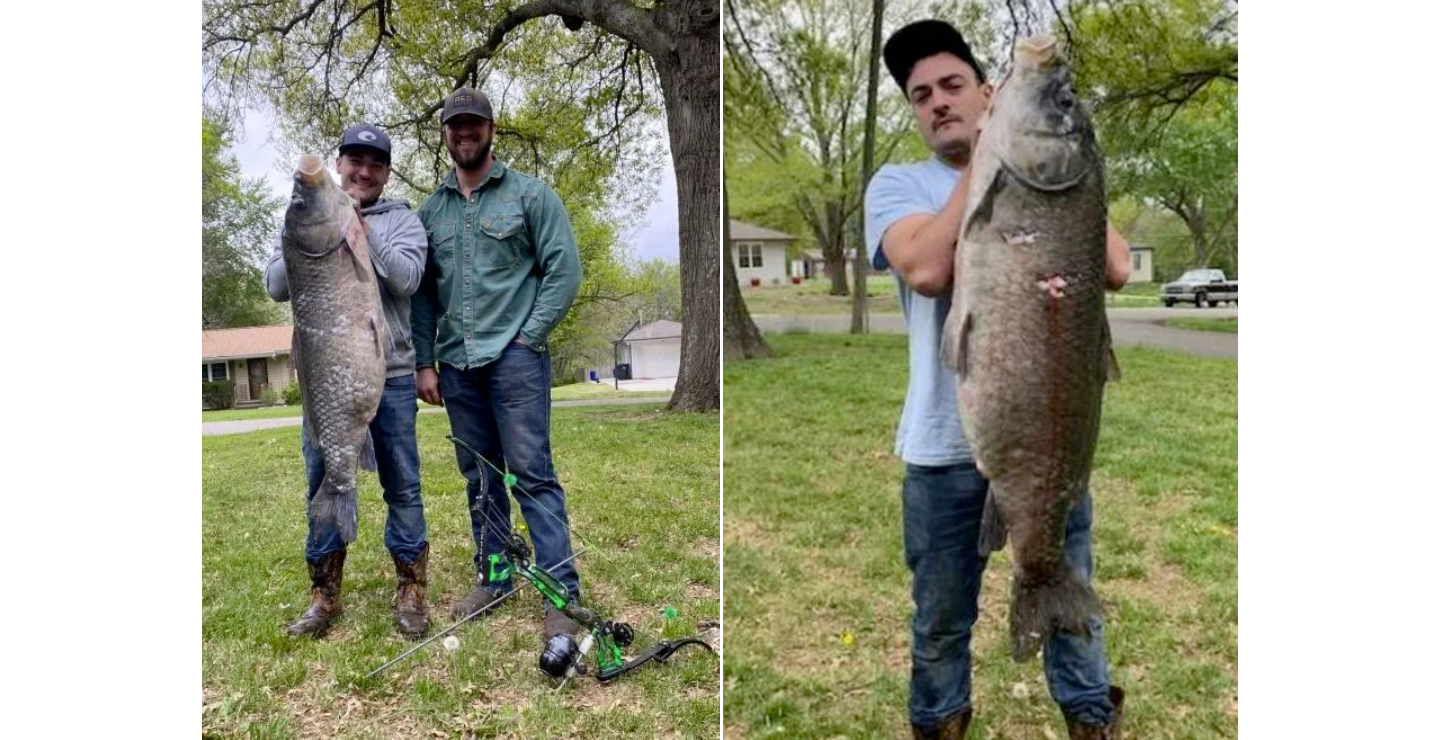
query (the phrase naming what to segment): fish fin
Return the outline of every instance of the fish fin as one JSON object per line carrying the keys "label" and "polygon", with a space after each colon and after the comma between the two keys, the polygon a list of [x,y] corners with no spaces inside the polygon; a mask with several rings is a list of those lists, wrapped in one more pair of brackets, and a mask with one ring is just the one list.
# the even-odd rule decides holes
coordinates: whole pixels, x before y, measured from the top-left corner
{"label": "fish fin", "polygon": [[941,345],[941,361],[947,367],[955,371],[962,381],[968,377],[968,344],[974,321],[972,312],[961,310],[957,305],[948,315],[942,332]]}
{"label": "fish fin", "polygon": [[1022,662],[1032,658],[1057,629],[1089,639],[1093,637],[1092,624],[1098,624],[1100,609],[1098,599],[1092,588],[1068,563],[1063,562],[1054,580],[1040,584],[1026,584],[1017,576],[1012,589],[1011,624],[1012,657],[1017,661]]}
{"label": "fish fin", "polygon": [[374,275],[370,251],[364,235],[364,224],[358,215],[345,226],[344,245],[347,251],[351,256],[356,272],[357,280],[362,283],[371,283]]}
{"label": "fish fin", "polygon": [[996,493],[992,485],[987,492],[983,508],[978,542],[980,555],[984,556],[1003,549],[1007,538],[1007,531],[998,504]]}
{"label": "fish fin", "polygon": [[387,352],[393,352],[395,348],[395,341],[388,329],[388,322],[381,311],[377,310],[370,318],[370,323],[375,334],[377,353],[383,363],[387,357]]}
{"label": "fish fin", "polygon": [[366,435],[358,458],[359,464],[362,469],[372,472],[376,472],[378,468],[374,443],[372,433],[367,429]]}
{"label": "fish fin", "polygon": [[[977,162],[977,175],[983,178],[988,176],[988,180],[980,191],[981,197],[972,205],[967,205],[967,210],[961,231],[962,238],[969,238],[973,230],[989,224],[991,219],[995,200],[1006,186],[1006,173],[1004,168],[996,166],[988,168]],[[969,194],[974,194],[977,190],[973,182]]]}
{"label": "fish fin", "polygon": [[329,522],[335,527],[343,542],[348,544],[356,539],[358,527],[358,492],[353,484],[348,490],[338,488],[327,474],[316,493],[310,501],[309,516],[316,522]]}
{"label": "fish fin", "polygon": [[1121,381],[1122,376],[1117,357],[1114,352],[1111,334],[1108,319],[1102,325],[1102,352],[1103,374],[1104,379],[1108,381]]}

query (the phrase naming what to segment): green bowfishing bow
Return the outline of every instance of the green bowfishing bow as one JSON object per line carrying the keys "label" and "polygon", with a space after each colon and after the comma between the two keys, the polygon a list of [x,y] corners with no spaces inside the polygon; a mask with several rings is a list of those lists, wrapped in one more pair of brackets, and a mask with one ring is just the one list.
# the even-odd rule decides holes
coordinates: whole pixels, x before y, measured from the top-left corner
{"label": "green bowfishing bow", "polygon": [[[512,531],[503,538],[502,553],[491,553],[486,561],[487,582],[501,581],[511,576],[518,576],[531,584],[551,607],[562,612],[588,632],[578,644],[570,634],[557,635],[548,641],[540,659],[540,668],[563,684],[572,676],[585,673],[584,656],[594,647],[596,664],[595,677],[600,682],[607,682],[651,662],[664,663],[678,650],[686,645],[697,645],[713,653],[713,648],[698,637],[683,637],[672,640],[656,640],[624,622],[603,619],[593,611],[584,607],[552,573],[533,564],[530,559],[531,549],[522,536]],[[469,445],[451,434],[447,439],[499,474],[507,492],[513,490],[529,496],[536,507],[560,523],[569,535],[573,533],[567,523],[517,486],[515,476],[499,468]],[[513,589],[499,598],[381,666],[366,677],[371,677],[491,609],[520,590]],[[487,542],[486,529],[490,525],[505,530],[490,511],[489,498],[491,493],[482,467],[480,494],[472,508],[481,514],[481,543]],[[638,633],[654,644],[650,649],[627,661],[622,650],[633,643]],[[583,549],[550,569],[557,569],[587,551]],[[667,615],[673,615],[673,609],[666,608]]]}

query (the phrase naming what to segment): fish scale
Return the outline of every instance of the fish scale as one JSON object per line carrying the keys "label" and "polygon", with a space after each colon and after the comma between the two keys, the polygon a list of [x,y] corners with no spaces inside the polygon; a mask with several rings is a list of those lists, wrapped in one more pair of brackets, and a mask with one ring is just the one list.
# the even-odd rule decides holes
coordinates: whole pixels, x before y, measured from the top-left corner
{"label": "fish scale", "polygon": [[325,477],[310,504],[311,519],[333,523],[346,543],[355,540],[358,518],[357,464],[375,469],[369,430],[383,392],[386,366],[382,338],[387,336],[377,282],[360,219],[353,202],[324,171],[318,157],[303,156],[294,177],[294,188],[282,235],[282,250],[294,315],[293,350],[310,441],[324,459]]}
{"label": "fish scale", "polygon": [[942,360],[957,373],[961,418],[978,467],[990,484],[980,543],[985,553],[1011,543],[1015,573],[1010,614],[1012,654],[1019,661],[1033,656],[1056,629],[1086,635],[1100,610],[1093,590],[1064,558],[1065,529],[1071,509],[1086,491],[1099,428],[1104,383],[1113,364],[1104,307],[1106,212],[1103,164],[1086,111],[1073,96],[1067,68],[1051,37],[1034,37],[1017,44],[1012,69],[995,94],[972,159],[966,213],[956,254],[954,292],[942,342]]}

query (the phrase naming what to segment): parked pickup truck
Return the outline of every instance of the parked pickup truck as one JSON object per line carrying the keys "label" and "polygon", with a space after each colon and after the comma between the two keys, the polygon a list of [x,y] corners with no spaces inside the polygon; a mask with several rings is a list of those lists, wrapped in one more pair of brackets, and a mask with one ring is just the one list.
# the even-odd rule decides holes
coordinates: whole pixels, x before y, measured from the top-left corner
{"label": "parked pickup truck", "polygon": [[1212,308],[1223,302],[1233,302],[1238,305],[1238,281],[1226,280],[1223,270],[1202,268],[1187,270],[1178,280],[1163,285],[1160,292],[1160,298],[1166,307],[1172,307],[1178,302],[1193,302],[1196,308],[1206,304]]}

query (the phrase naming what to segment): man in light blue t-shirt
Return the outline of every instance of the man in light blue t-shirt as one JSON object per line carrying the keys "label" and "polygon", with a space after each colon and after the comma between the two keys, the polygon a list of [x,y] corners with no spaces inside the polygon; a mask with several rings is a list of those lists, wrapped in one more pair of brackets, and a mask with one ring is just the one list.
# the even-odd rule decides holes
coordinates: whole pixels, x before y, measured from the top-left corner
{"label": "man in light blue t-shirt", "polygon": [[[915,738],[962,738],[970,721],[970,634],[978,613],[978,596],[986,558],[979,553],[978,536],[987,483],[977,470],[963,431],[956,398],[956,378],[939,360],[940,339],[950,305],[954,253],[966,204],[968,165],[993,89],[961,35],[947,23],[931,20],[911,24],[894,33],[883,48],[886,65],[909,102],[919,130],[935,156],[920,163],[883,166],[872,178],[865,195],[866,244],[874,266],[895,272],[909,337],[909,383],[894,450],[907,466],[902,494],[906,560],[915,577],[910,717]],[[1119,739],[1123,690],[1110,686],[1100,621],[1091,623],[1092,639],[1057,631],[1043,649],[1045,672],[1052,696],[1064,712],[1071,738]],[[1085,578],[1090,578],[1091,501],[1087,492],[1072,511],[1066,533],[1065,555]],[[1107,246],[1107,285],[1114,290],[1128,280],[1129,252],[1125,241],[1111,229]]]}

